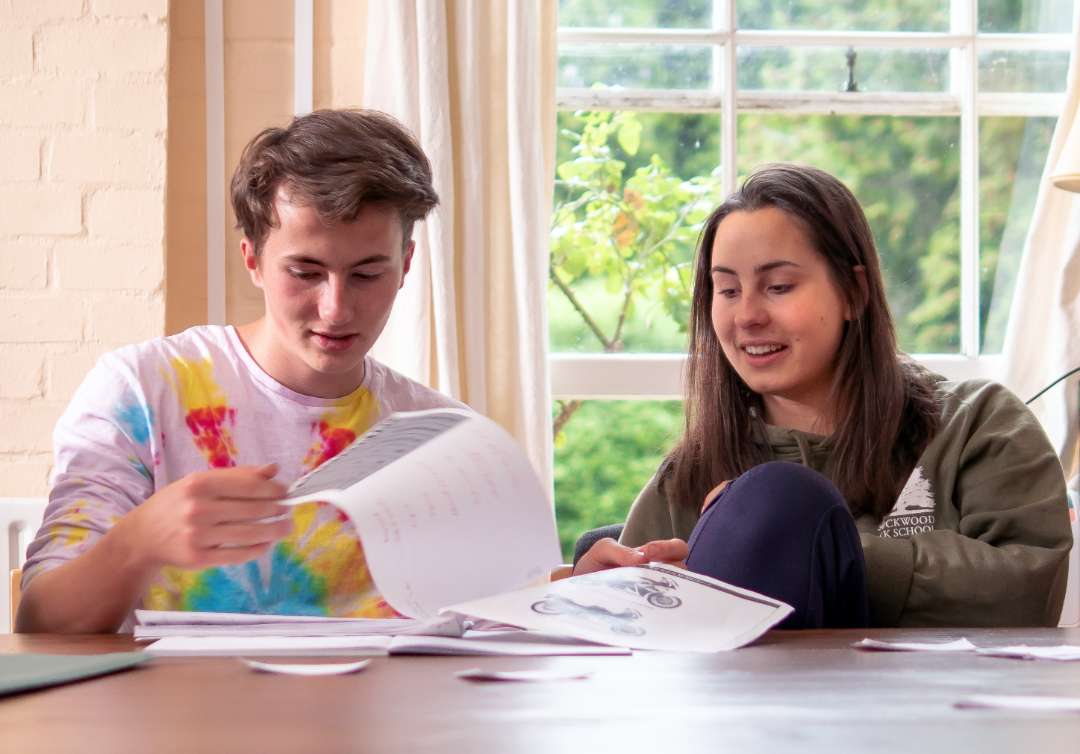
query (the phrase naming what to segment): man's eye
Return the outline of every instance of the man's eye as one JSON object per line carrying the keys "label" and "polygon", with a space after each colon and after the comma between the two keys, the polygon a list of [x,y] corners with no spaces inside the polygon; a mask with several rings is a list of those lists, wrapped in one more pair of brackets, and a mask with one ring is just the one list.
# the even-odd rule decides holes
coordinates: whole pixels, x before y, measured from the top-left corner
{"label": "man's eye", "polygon": [[365,281],[374,280],[380,277],[381,273],[375,272],[353,272],[353,278],[358,280]]}
{"label": "man's eye", "polygon": [[293,268],[288,269],[290,275],[300,280],[312,280],[318,277],[318,273],[311,271]]}

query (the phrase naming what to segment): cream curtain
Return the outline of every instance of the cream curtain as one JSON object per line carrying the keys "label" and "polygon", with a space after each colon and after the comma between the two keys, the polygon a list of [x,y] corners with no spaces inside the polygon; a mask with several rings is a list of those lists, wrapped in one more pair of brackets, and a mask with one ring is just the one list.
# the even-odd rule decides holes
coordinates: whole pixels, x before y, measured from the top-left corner
{"label": "cream curtain", "polygon": [[387,329],[372,353],[379,359],[410,376],[458,398],[500,423],[522,444],[549,491],[551,486],[551,428],[546,301],[549,214],[552,202],[555,131],[556,0],[399,0],[369,4],[363,105],[392,113],[413,130],[433,164],[441,205],[416,231],[417,255]]}
{"label": "cream curtain", "polygon": [[[1080,9],[1074,15],[1074,41],[1067,82],[1065,104],[1053,136],[1018,277],[1005,339],[1005,383],[1025,400],[1073,367],[1080,366],[1080,195],[1062,187],[1080,188],[1068,178],[1080,172],[1080,165],[1070,164],[1080,158],[1077,146],[1080,141]],[[1031,405],[1058,449],[1066,473],[1070,478],[1078,473],[1077,425],[1080,420],[1078,397],[1080,378],[1072,377]]]}

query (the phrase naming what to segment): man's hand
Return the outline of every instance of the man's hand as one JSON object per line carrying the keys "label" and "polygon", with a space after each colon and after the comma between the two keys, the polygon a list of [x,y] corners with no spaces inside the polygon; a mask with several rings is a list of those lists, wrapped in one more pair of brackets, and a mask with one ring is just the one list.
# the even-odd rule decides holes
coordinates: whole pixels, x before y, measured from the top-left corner
{"label": "man's hand", "polygon": [[688,550],[686,542],[680,539],[658,540],[649,542],[639,548],[631,548],[620,544],[612,538],[598,540],[579,560],[573,571],[574,576],[617,567],[640,565],[653,561],[668,563],[684,569]]}
{"label": "man's hand", "polygon": [[122,518],[114,528],[113,535],[122,537],[137,567],[147,571],[168,565],[194,569],[246,562],[264,554],[272,543],[288,534],[292,525],[291,519],[273,520],[290,510],[278,502],[285,496],[286,488],[272,479],[278,469],[272,464],[259,467],[238,467],[193,473],[163,488]]}

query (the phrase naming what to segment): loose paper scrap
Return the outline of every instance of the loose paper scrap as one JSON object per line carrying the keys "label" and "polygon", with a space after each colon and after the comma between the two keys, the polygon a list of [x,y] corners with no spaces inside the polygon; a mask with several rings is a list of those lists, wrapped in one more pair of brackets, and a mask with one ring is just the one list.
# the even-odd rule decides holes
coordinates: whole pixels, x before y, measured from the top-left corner
{"label": "loose paper scrap", "polygon": [[534,682],[572,680],[581,680],[591,677],[591,672],[580,672],[548,670],[485,671],[478,668],[473,668],[456,672],[455,676],[463,680],[475,682]]}
{"label": "loose paper scrap", "polygon": [[979,648],[976,652],[980,655],[1021,659],[1044,659],[1058,661],[1075,661],[1080,660],[1080,646],[1071,645],[1039,646],[1016,645],[1012,646]]}
{"label": "loose paper scrap", "polygon": [[239,658],[249,667],[260,672],[290,675],[307,676],[320,676],[343,675],[357,672],[367,667],[370,663],[370,659],[353,662],[343,663],[295,664],[262,662],[245,658]]}
{"label": "loose paper scrap", "polygon": [[979,649],[965,637],[951,642],[890,642],[867,638],[852,644],[854,648],[867,650],[888,651],[907,651],[916,652],[920,651],[939,652],[966,652],[975,651]]}
{"label": "loose paper scrap", "polygon": [[954,707],[962,709],[1007,709],[1014,710],[1080,712],[1080,697],[1052,697],[1030,696],[988,695],[975,695],[956,701]]}

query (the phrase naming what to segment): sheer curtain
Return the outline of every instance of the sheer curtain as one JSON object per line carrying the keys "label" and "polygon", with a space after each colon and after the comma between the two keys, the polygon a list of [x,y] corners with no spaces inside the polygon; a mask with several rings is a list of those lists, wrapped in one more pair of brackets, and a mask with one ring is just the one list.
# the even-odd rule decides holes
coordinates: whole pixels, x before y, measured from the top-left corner
{"label": "sheer curtain", "polygon": [[[1005,365],[1004,383],[1025,400],[1066,371],[1080,365],[1080,192],[1076,178],[1080,168],[1080,10],[1074,13],[1073,41],[1064,108],[1055,128],[1018,277],[1004,345]],[[1031,406],[1057,447],[1066,475],[1071,478],[1079,472],[1077,437],[1080,407],[1078,400],[1079,378],[1073,377],[1034,402]]]}
{"label": "sheer curtain", "polygon": [[369,4],[363,105],[392,113],[413,130],[431,160],[442,205],[416,230],[416,256],[392,317],[372,354],[398,370],[462,400],[500,423],[523,445],[547,488],[551,488],[551,418],[549,398],[546,300],[549,214],[552,202],[555,131],[555,51],[557,6],[555,0],[399,0]]}

